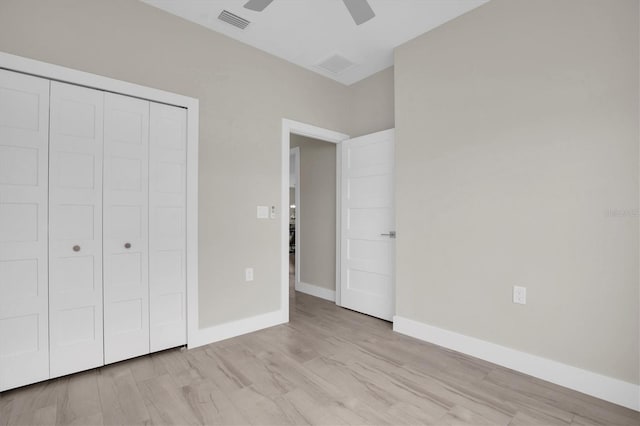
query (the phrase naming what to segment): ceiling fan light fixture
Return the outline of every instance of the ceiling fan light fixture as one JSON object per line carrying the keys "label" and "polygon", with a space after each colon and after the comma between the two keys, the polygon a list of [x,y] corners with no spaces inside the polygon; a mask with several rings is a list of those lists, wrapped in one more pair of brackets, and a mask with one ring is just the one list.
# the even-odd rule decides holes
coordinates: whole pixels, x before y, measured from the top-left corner
{"label": "ceiling fan light fixture", "polygon": [[366,22],[375,17],[375,13],[369,4],[367,0],[343,0],[344,3],[352,17],[356,25],[360,25]]}
{"label": "ceiling fan light fixture", "polygon": [[264,10],[265,8],[271,4],[273,0],[249,0],[248,2],[244,4],[244,8],[260,12]]}
{"label": "ceiling fan light fixture", "polygon": [[[342,0],[352,17],[356,25],[361,25],[376,16],[373,10],[367,0]],[[273,0],[250,0],[244,4],[244,8],[254,11],[261,12],[273,2]]]}

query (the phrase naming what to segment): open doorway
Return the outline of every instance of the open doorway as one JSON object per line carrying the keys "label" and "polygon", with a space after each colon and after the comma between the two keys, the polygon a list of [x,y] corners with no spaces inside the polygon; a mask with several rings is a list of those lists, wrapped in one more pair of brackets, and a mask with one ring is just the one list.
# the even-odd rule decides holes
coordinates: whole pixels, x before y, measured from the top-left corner
{"label": "open doorway", "polygon": [[289,250],[291,282],[297,291],[335,302],[336,288],[336,228],[337,173],[336,168],[337,144],[299,135],[294,134],[290,136],[290,163],[292,174],[290,180],[289,231],[290,239]]}
{"label": "open doorway", "polygon": [[[323,271],[334,270],[335,278],[331,283],[321,286],[305,282],[305,238],[304,234],[305,202],[302,196],[295,197],[295,251],[299,254],[293,270],[299,270],[297,290],[326,299],[334,300],[337,305],[392,322],[395,311],[395,207],[394,203],[395,147],[395,129],[390,129],[350,139],[346,135],[284,119],[283,123],[282,144],[282,210],[282,238],[281,242],[282,266],[281,306],[286,322],[289,318],[290,246],[289,220],[290,194],[290,154],[291,140],[298,135],[317,140],[310,143],[334,142],[336,149],[333,154],[336,160],[335,169],[327,171],[321,167],[316,175],[325,177],[328,173],[335,176],[335,214],[334,231],[326,227],[321,232],[334,234],[335,263]],[[311,204],[310,209],[314,212],[322,210],[325,217],[332,214],[331,210],[322,209],[329,202],[321,200]],[[297,178],[297,183],[304,185],[304,179]],[[310,256],[311,266],[318,260]]]}
{"label": "open doorway", "polygon": [[298,201],[300,198],[300,146],[295,147],[290,147],[289,203],[289,291],[290,299],[294,297],[296,288],[299,287],[300,273],[299,269],[300,263],[300,247],[296,246],[299,240],[300,231],[299,227],[300,223],[298,212]]}
{"label": "open doorway", "polygon": [[[281,252],[282,256],[281,269],[281,306],[288,320],[289,314],[290,284],[290,275],[291,261],[295,266],[291,269],[298,272],[293,285],[300,291],[335,301],[340,305],[339,284],[339,272],[340,250],[336,240],[340,224],[339,206],[340,198],[339,178],[340,162],[339,150],[336,145],[350,137],[347,135],[307,124],[283,119],[282,128],[282,173],[281,224],[282,228]],[[328,142],[334,145],[333,179],[335,191],[333,195],[333,212],[327,213],[323,207],[324,215],[330,214],[334,219],[332,232],[334,239],[333,278],[331,285],[327,285],[326,275],[322,280],[323,284],[308,283],[301,279],[305,276],[304,269],[299,267],[304,265],[304,230],[300,228],[304,221],[304,201],[294,195],[294,203],[290,203],[291,189],[290,181],[291,171],[291,139],[295,139],[299,136],[313,139],[312,143],[326,144]],[[290,255],[290,232],[291,212],[291,205],[295,205],[294,229],[295,237],[293,259]],[[310,208],[314,210],[314,204],[310,202]],[[325,239],[323,246],[327,244]],[[298,260],[296,265],[296,256]],[[297,287],[295,281],[298,281]]]}

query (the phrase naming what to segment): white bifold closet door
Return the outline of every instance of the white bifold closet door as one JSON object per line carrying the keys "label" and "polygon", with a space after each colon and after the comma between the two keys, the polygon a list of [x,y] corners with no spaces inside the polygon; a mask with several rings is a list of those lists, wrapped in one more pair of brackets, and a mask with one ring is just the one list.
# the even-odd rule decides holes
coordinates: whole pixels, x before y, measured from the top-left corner
{"label": "white bifold closet door", "polygon": [[104,317],[105,363],[111,363],[149,353],[149,321],[148,208],[149,192],[148,188],[149,102],[125,96],[107,93],[105,97],[104,152],[104,215],[103,219],[104,251]]}
{"label": "white bifold closet door", "polygon": [[51,82],[50,117],[50,134],[49,213],[50,229],[49,246],[50,346],[50,375],[55,377],[103,365],[102,236],[102,168],[103,146],[103,92],[73,85]]}
{"label": "white bifold closet door", "polygon": [[49,80],[0,70],[0,391],[43,380],[49,377],[47,234],[48,230],[47,209],[48,178],[47,173],[49,117]]}
{"label": "white bifold closet door", "polygon": [[150,303],[150,348],[152,352],[187,344],[186,326],[186,138],[187,134],[186,125],[187,111],[182,108],[151,102],[150,107],[150,166],[149,221]]}

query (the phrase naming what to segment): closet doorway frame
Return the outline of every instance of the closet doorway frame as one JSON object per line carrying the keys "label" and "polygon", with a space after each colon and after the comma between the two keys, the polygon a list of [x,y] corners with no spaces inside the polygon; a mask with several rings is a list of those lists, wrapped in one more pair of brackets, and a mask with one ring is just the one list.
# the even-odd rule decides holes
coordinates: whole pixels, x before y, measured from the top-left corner
{"label": "closet doorway frame", "polygon": [[194,98],[94,74],[2,52],[0,52],[0,69],[11,71],[113,93],[133,97],[183,108],[187,109],[187,152],[186,175],[186,214],[185,218],[186,234],[186,265],[187,317],[187,348],[198,346],[199,327],[198,302],[198,178],[199,100]]}

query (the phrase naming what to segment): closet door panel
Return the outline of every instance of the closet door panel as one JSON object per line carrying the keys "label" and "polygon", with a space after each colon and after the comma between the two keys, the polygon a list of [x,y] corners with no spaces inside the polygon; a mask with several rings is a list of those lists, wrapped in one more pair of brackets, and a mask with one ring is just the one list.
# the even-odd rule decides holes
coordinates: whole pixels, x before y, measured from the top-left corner
{"label": "closet door panel", "polygon": [[0,69],[0,391],[47,379],[49,375],[47,242],[48,223],[47,218],[47,198],[48,182],[47,175],[49,112],[49,80],[42,79]]}
{"label": "closet door panel", "polygon": [[116,94],[105,94],[104,199],[104,279],[105,363],[111,363],[149,353],[148,208],[148,182],[149,102]]}
{"label": "closet door panel", "polygon": [[103,92],[53,81],[51,87],[50,130],[49,205],[50,237],[49,241],[50,295],[50,362],[51,378],[103,365],[102,236],[102,170],[103,148]]}
{"label": "closet door panel", "polygon": [[150,309],[150,333],[151,351],[156,351],[186,344],[186,181],[186,109],[159,104],[150,103],[150,172],[149,217]]}

